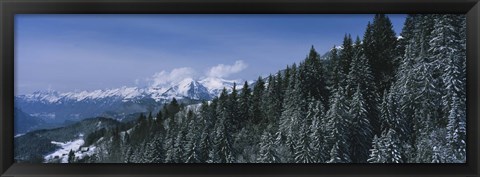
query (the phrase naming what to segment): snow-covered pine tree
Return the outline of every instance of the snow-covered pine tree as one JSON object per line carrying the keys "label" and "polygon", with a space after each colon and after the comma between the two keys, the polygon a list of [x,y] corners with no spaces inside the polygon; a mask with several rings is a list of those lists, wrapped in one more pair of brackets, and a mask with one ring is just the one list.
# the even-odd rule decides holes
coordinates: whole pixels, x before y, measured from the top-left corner
{"label": "snow-covered pine tree", "polygon": [[384,163],[386,162],[385,155],[385,147],[383,146],[381,138],[378,138],[377,135],[375,135],[372,141],[372,147],[370,150],[370,156],[368,160],[366,160],[370,163]]}
{"label": "snow-covered pine tree", "polygon": [[349,73],[350,71],[350,65],[352,62],[354,55],[355,55],[353,46],[353,42],[350,34],[345,34],[343,41],[342,48],[342,50],[339,55],[340,60],[340,64],[342,68],[342,73]]}
{"label": "snow-covered pine tree", "polygon": [[[337,150],[337,154],[341,161],[345,163],[351,162],[349,151],[350,147],[350,143],[348,140],[348,135],[349,133],[347,129],[350,123],[350,116],[348,113],[349,108],[346,102],[346,97],[344,89],[340,87],[334,94],[331,100],[330,109],[326,112],[327,126],[328,130],[327,131],[329,135],[328,140],[329,147],[332,147],[334,150],[333,146],[338,146]],[[329,158],[332,160],[332,157]]]}
{"label": "snow-covered pine tree", "polygon": [[[308,55],[304,61],[300,63],[298,73],[299,74],[297,78],[300,83],[301,94],[303,94],[298,96],[300,96],[317,100],[321,100],[324,105],[328,100],[328,92],[326,86],[326,81],[325,76],[319,54],[317,52],[312,45]],[[351,46],[351,41],[350,44]]]}
{"label": "snow-covered pine tree", "polygon": [[219,113],[220,116],[217,121],[215,131],[214,146],[213,146],[211,154],[209,154],[210,161],[208,162],[215,163],[232,163],[236,161],[235,157],[234,148],[232,147],[233,143],[233,141],[231,137],[230,132],[228,132],[225,124],[226,115],[223,113]]}
{"label": "snow-covered pine tree", "polygon": [[253,124],[257,125],[264,121],[265,120],[265,116],[262,109],[263,105],[262,102],[265,90],[265,83],[261,77],[260,76],[257,80],[255,85],[254,85],[252,97],[252,103],[250,109],[252,111],[250,111],[252,115],[250,116],[252,119]]}
{"label": "snow-covered pine tree", "polygon": [[183,131],[178,131],[178,132],[175,139],[173,147],[173,154],[174,162],[177,163],[183,163],[185,162],[185,158],[184,137],[185,139]]}
{"label": "snow-covered pine tree", "polygon": [[[347,83],[346,87],[350,99],[355,92],[358,86],[361,92],[364,102],[364,107],[369,121],[371,125],[372,133],[380,134],[380,130],[379,115],[377,105],[377,99],[378,95],[375,90],[375,83],[372,72],[371,67],[368,61],[365,57],[364,50],[359,38],[357,37],[355,44],[355,54],[351,64],[351,68],[350,72],[347,77]],[[368,143],[369,145],[371,140],[369,140]],[[373,136],[369,136],[370,139]]]}
{"label": "snow-covered pine tree", "polygon": [[461,81],[464,73],[462,65],[465,60],[465,55],[462,50],[463,46],[462,42],[464,42],[465,36],[460,36],[460,30],[461,22],[457,20],[459,15],[451,14],[443,14],[441,15],[436,15],[434,20],[435,22],[433,30],[431,34],[432,38],[429,42],[430,46],[429,51],[433,60],[437,63],[436,65],[439,70],[438,72],[442,75],[443,82],[446,89],[441,90],[443,97],[443,112],[445,112],[444,119],[440,120],[441,126],[445,126],[448,121],[448,112],[451,110],[453,94],[461,95],[464,90],[465,86]]}
{"label": "snow-covered pine tree", "polygon": [[162,143],[162,139],[160,135],[158,134],[154,136],[153,139],[148,142],[144,151],[143,152],[143,157],[142,162],[147,163],[163,163],[164,161]]}
{"label": "snow-covered pine tree", "polygon": [[352,162],[359,163],[363,163],[367,161],[368,157],[368,150],[370,146],[371,141],[371,137],[373,136],[371,125],[369,121],[365,102],[364,97],[361,92],[360,86],[358,86],[354,94],[352,99],[350,108],[349,113],[351,116],[351,121],[349,130],[350,132],[349,136],[350,138],[350,155]]}
{"label": "snow-covered pine tree", "polygon": [[175,148],[174,150],[175,138],[173,128],[174,127],[170,127],[170,128],[166,135],[165,134],[165,139],[163,143],[163,148],[165,151],[165,163],[174,163],[175,161]]}
{"label": "snow-covered pine tree", "polygon": [[373,75],[375,79],[376,83],[377,92],[380,92],[384,90],[389,88],[391,83],[393,80],[394,73],[397,65],[395,59],[397,38],[393,29],[393,26],[389,18],[384,14],[376,14],[372,24],[368,25],[364,37],[364,46],[366,58],[367,58],[372,66]]}
{"label": "snow-covered pine tree", "polygon": [[207,162],[209,153],[212,148],[212,139],[210,138],[210,134],[209,129],[210,128],[207,127],[203,128],[202,133],[200,136],[200,140],[198,149],[199,153],[199,159],[201,163],[206,162]]}
{"label": "snow-covered pine tree", "polygon": [[242,128],[246,126],[247,124],[251,119],[250,117],[251,113],[250,113],[249,109],[252,103],[251,102],[251,89],[250,89],[247,81],[245,81],[243,86],[239,95],[239,103],[238,116],[240,120],[240,127]]}
{"label": "snow-covered pine tree", "polygon": [[257,162],[260,163],[278,163],[280,162],[280,158],[278,153],[277,152],[275,143],[273,138],[269,131],[265,130],[261,137],[260,145],[260,149],[259,154],[257,157]]}
{"label": "snow-covered pine tree", "polygon": [[333,46],[333,47],[330,52],[331,52],[330,59],[330,67],[332,70],[330,73],[330,81],[329,90],[334,90],[338,89],[338,87],[346,85],[345,84],[345,79],[346,75],[343,71],[343,70],[342,66],[340,62],[340,58],[338,54],[338,51],[336,46]]}
{"label": "snow-covered pine tree", "polygon": [[402,152],[401,148],[400,141],[394,129],[389,129],[387,133],[381,138],[383,142],[383,145],[385,149],[385,163],[403,163],[402,156]]}
{"label": "snow-covered pine tree", "polygon": [[307,115],[313,115],[312,120],[312,122],[310,126],[310,129],[312,132],[310,136],[311,146],[312,144],[312,150],[314,154],[314,162],[317,163],[325,163],[327,159],[326,158],[328,155],[328,151],[325,137],[327,136],[325,132],[326,131],[324,115],[323,111],[324,109],[320,101],[315,101],[317,102],[310,102],[309,110],[308,111]]}
{"label": "snow-covered pine tree", "polygon": [[[201,161],[200,154],[199,141],[200,133],[199,135],[200,125],[195,115],[190,120],[188,124],[188,132],[186,135],[186,143],[184,147],[185,148],[186,158],[186,163],[198,163]],[[195,114],[190,110],[189,110],[189,114]]]}
{"label": "snow-covered pine tree", "polygon": [[341,155],[339,146],[338,142],[334,144],[330,152],[330,160],[327,161],[327,163],[347,163],[349,162],[345,161],[347,159],[344,159],[343,155]]}
{"label": "snow-covered pine tree", "polygon": [[[294,159],[295,163],[313,163],[317,160],[315,159],[317,154],[314,151],[311,146],[312,142],[310,138],[312,137],[310,137],[312,133],[307,120],[304,118],[299,121],[300,128],[298,132],[299,134],[298,139],[295,140],[294,153]],[[311,117],[308,114],[307,117]]]}
{"label": "snow-covered pine tree", "polygon": [[450,111],[448,119],[449,121],[447,125],[447,138],[449,150],[448,154],[451,155],[447,158],[447,162],[452,163],[466,163],[466,116],[464,104],[465,102],[460,101],[460,99],[454,95],[453,100],[453,104]]}
{"label": "snow-covered pine tree", "polygon": [[70,163],[74,163],[75,161],[75,155],[72,149],[69,151],[67,162]]}
{"label": "snow-covered pine tree", "polygon": [[265,125],[265,127],[270,126],[274,126],[274,128],[278,129],[278,125],[279,119],[281,115],[281,111],[283,106],[283,97],[284,95],[282,85],[283,81],[281,72],[278,72],[276,76],[273,76],[269,77],[269,83],[266,91],[265,102],[266,114],[268,122],[266,123],[269,125]]}

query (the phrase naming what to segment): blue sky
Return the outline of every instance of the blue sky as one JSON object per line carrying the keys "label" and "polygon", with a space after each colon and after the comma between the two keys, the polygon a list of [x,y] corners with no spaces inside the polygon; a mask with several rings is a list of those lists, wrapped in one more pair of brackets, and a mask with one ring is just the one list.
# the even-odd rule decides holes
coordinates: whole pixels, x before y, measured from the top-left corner
{"label": "blue sky", "polygon": [[[62,92],[68,91],[104,89],[125,86],[149,86],[155,84],[160,84],[183,77],[192,77],[196,79],[212,76],[228,79],[239,79],[254,80],[260,75],[267,75],[295,62],[303,61],[312,44],[322,54],[335,45],[340,45],[346,32],[353,36],[363,36],[367,23],[373,19],[373,15],[364,14],[358,15],[210,15],[27,15],[15,16],[15,68],[16,94],[25,94],[40,90],[52,89]],[[397,35],[401,31],[406,15],[389,15]]]}

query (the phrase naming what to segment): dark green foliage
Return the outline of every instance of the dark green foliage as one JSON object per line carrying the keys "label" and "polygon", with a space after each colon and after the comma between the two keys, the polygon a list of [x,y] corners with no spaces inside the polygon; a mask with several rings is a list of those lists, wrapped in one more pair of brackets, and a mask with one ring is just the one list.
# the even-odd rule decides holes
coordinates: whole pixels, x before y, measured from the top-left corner
{"label": "dark green foliage", "polygon": [[396,50],[397,40],[393,28],[392,24],[390,20],[386,15],[382,14],[377,14],[374,18],[373,23],[368,25],[364,37],[364,45],[365,55],[369,62],[372,66],[373,75],[376,83],[377,91],[382,91],[390,87],[393,80],[394,74],[399,63],[396,60]]}
{"label": "dark green foliage", "polygon": [[68,155],[68,163],[74,163],[75,159],[75,155],[73,151],[74,150],[70,150],[69,154]]}

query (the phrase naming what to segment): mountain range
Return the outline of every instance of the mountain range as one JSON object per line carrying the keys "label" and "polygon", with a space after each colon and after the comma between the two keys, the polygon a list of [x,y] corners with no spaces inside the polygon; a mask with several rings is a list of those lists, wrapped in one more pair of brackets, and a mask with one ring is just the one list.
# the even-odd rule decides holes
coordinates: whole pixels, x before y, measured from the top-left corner
{"label": "mountain range", "polygon": [[128,120],[141,112],[157,112],[163,103],[169,102],[174,98],[181,103],[187,104],[191,104],[210,100],[219,95],[225,87],[230,93],[234,83],[242,84],[236,80],[227,80],[219,78],[208,78],[200,80],[196,80],[191,78],[185,78],[179,82],[169,84],[162,86],[153,86],[141,88],[137,87],[124,87],[112,89],[106,89],[90,91],[60,92],[51,90],[45,91],[37,91],[31,94],[19,95],[15,96],[16,117],[20,116],[39,119],[44,125],[48,124],[48,126],[42,126],[38,123],[34,124],[23,124],[18,126],[16,134],[25,132],[34,129],[38,129],[44,127],[56,127],[53,125],[64,126],[88,118],[100,116],[117,119],[121,121]]}

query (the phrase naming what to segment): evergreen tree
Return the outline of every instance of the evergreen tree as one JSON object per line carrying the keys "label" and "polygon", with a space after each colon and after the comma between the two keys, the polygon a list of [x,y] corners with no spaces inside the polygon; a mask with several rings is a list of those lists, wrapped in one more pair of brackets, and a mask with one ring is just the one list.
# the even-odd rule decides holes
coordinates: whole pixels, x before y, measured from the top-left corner
{"label": "evergreen tree", "polygon": [[447,138],[449,149],[448,154],[451,156],[448,159],[450,163],[466,163],[466,118],[465,107],[463,107],[464,103],[460,101],[459,97],[453,97],[453,105],[450,111],[448,119],[449,121],[447,127]]}
{"label": "evergreen tree", "polygon": [[329,67],[333,69],[333,71],[329,73],[331,73],[330,80],[331,80],[330,90],[335,90],[339,88],[337,87],[344,86],[345,83],[343,83],[344,79],[346,74],[343,71],[343,69],[341,65],[339,56],[338,55],[337,47],[335,45],[331,50],[330,63],[331,67]]}
{"label": "evergreen tree", "polygon": [[164,159],[163,155],[162,140],[160,136],[161,135],[155,135],[151,141],[147,143],[147,146],[144,152],[143,153],[143,161],[141,162],[148,163],[163,163]]}
{"label": "evergreen tree", "polygon": [[232,140],[227,131],[225,126],[224,119],[225,118],[220,118],[216,125],[214,144],[214,146],[213,151],[211,155],[209,155],[211,159],[211,162],[216,163],[232,163],[236,161],[234,153],[234,149],[232,146]]}
{"label": "evergreen tree", "polygon": [[[198,163],[201,161],[199,143],[199,125],[195,117],[193,117],[190,121],[188,125],[189,128],[186,137],[185,151],[186,155],[186,163]],[[190,109],[189,114],[190,112],[193,114]]]}
{"label": "evergreen tree", "polygon": [[382,138],[385,151],[385,163],[402,163],[401,147],[400,144],[399,139],[395,131],[396,130],[390,129],[386,135]]}
{"label": "evergreen tree", "polygon": [[367,161],[370,163],[382,163],[386,162],[385,155],[385,151],[386,151],[383,145],[382,144],[381,139],[378,138],[377,135],[375,135],[372,142],[372,149],[370,149],[370,157]]}
{"label": "evergreen tree", "polygon": [[200,139],[199,150],[198,149],[200,156],[199,154],[199,158],[200,162],[207,162],[207,161],[209,157],[208,155],[213,145],[212,142],[212,138],[211,140],[210,135],[209,128],[204,128],[201,135]]}
{"label": "evergreen tree", "polygon": [[378,95],[376,92],[374,77],[373,78],[371,67],[368,61],[365,57],[364,50],[362,45],[357,37],[355,44],[355,54],[351,64],[351,69],[347,77],[347,83],[346,87],[347,89],[349,98],[351,98],[356,91],[357,87],[360,89],[364,102],[364,107],[369,121],[371,125],[372,133],[376,134],[380,134],[380,128],[379,115],[377,107],[377,99]]}
{"label": "evergreen tree", "polygon": [[252,101],[251,108],[250,106],[251,111],[250,111],[252,115],[250,117],[253,119],[252,122],[257,125],[264,121],[265,119],[263,112],[261,108],[263,107],[262,102],[262,101],[264,94],[265,88],[265,84],[262,78],[260,77],[258,78],[253,90]]}
{"label": "evergreen tree", "polygon": [[398,64],[395,60],[397,38],[393,29],[393,26],[390,20],[386,15],[382,14],[377,14],[374,18],[373,23],[368,25],[364,37],[364,43],[365,55],[369,62],[372,66],[373,75],[375,79],[376,83],[377,91],[382,91],[390,87],[393,80],[395,70]]}
{"label": "evergreen tree", "polygon": [[[347,163],[351,161],[349,152],[350,150],[350,145],[348,141],[348,132],[347,128],[350,124],[349,120],[350,118],[348,112],[349,109],[346,103],[345,93],[344,89],[340,87],[334,94],[330,104],[330,108],[326,114],[326,118],[328,121],[327,125],[328,127],[328,132],[330,135],[328,138],[329,145],[333,148],[331,149],[336,151],[336,158],[338,157],[342,162]],[[335,158],[330,156],[330,161]]]}
{"label": "evergreen tree", "polygon": [[233,83],[232,92],[228,95],[228,99],[226,103],[227,105],[226,104],[227,117],[228,121],[226,122],[230,123],[229,128],[230,133],[234,134],[240,130],[241,122],[240,123],[241,120],[238,115],[238,105],[239,105],[237,88],[236,87],[236,83]]}
{"label": "evergreen tree", "polygon": [[[312,144],[312,150],[314,154],[313,158],[316,163],[322,163],[326,162],[328,154],[328,150],[326,146],[326,139],[325,137],[327,136],[325,132],[326,131],[324,115],[325,114],[321,111],[324,110],[324,109],[319,100],[315,102],[311,102],[309,108],[307,115],[307,117],[309,116],[313,116],[311,126],[310,124],[310,129],[312,132],[310,136],[311,146]],[[315,106],[311,105],[315,104]]]}
{"label": "evergreen tree", "polygon": [[[283,103],[284,107],[280,119],[280,125],[279,127],[281,134],[285,136],[285,145],[291,153],[295,152],[294,150],[296,146],[296,142],[298,138],[300,129],[302,125],[301,121],[305,118],[306,100],[301,97],[300,87],[300,83],[298,80],[298,75],[296,74],[291,77],[289,87],[286,91],[286,96]],[[289,162],[294,162],[294,158],[287,157]]]}
{"label": "evergreen tree", "polygon": [[266,114],[268,122],[268,125],[277,125],[279,120],[278,120],[281,115],[281,113],[283,105],[283,97],[284,95],[282,85],[282,77],[281,72],[278,72],[276,76],[270,76],[269,79],[269,83],[266,91],[265,100]]}
{"label": "evergreen tree", "polygon": [[266,130],[265,130],[261,137],[260,146],[259,157],[258,155],[257,162],[260,163],[279,163],[280,161],[279,155],[276,150],[276,145],[275,147],[274,139],[270,133]]}
{"label": "evergreen tree", "polygon": [[247,122],[251,120],[250,116],[251,114],[249,110],[251,104],[251,89],[250,89],[247,81],[246,80],[242,88],[239,96],[239,100],[238,117],[240,120],[240,128],[241,128],[245,127]]}
{"label": "evergreen tree", "polygon": [[368,118],[368,112],[367,114],[366,104],[362,94],[358,85],[356,91],[353,97],[351,103],[349,114],[351,115],[350,134],[350,156],[353,162],[358,163],[363,163],[367,161],[368,155],[368,150],[370,145],[371,139],[373,135],[371,125]]}
{"label": "evergreen tree", "polygon": [[376,134],[375,136],[372,143],[372,149],[370,149],[371,152],[370,157],[368,160],[369,163],[403,163],[401,152],[401,148],[400,143],[398,137],[393,129],[390,129],[382,133],[384,134],[381,136],[383,137],[377,138]]}
{"label": "evergreen tree", "polygon": [[345,34],[342,47],[343,47],[342,51],[340,53],[340,64],[342,68],[342,72],[345,73],[349,73],[350,71],[350,65],[352,62],[354,55],[354,51],[355,53],[353,46],[353,42],[350,34]]}
{"label": "evergreen tree", "polygon": [[74,150],[70,150],[70,153],[69,151],[67,162],[70,163],[74,163],[75,159],[75,155],[73,151]]}
{"label": "evergreen tree", "polygon": [[294,153],[294,157],[295,163],[313,163],[316,161],[315,157],[316,155],[314,151],[311,147],[311,143],[312,143],[310,138],[311,132],[311,130],[305,120],[304,120],[300,122],[300,127],[298,140],[297,138],[295,142]]}
{"label": "evergreen tree", "polygon": [[299,78],[301,92],[302,96],[313,99],[317,100],[321,100],[323,104],[327,103],[328,95],[324,73],[323,68],[320,61],[320,57],[312,45],[309,54],[305,60],[305,61],[300,64],[298,73],[299,75],[298,80]]}
{"label": "evergreen tree", "polygon": [[184,137],[184,133],[181,129],[177,134],[174,142],[173,149],[173,158],[175,163],[184,163],[186,158],[185,155],[185,150],[184,146],[185,144]]}
{"label": "evergreen tree", "polygon": [[340,150],[338,142],[336,143],[335,143],[331,150],[330,155],[330,160],[326,162],[329,163],[349,163],[346,160],[349,160],[344,158],[346,157],[342,157],[341,153],[339,152]]}

